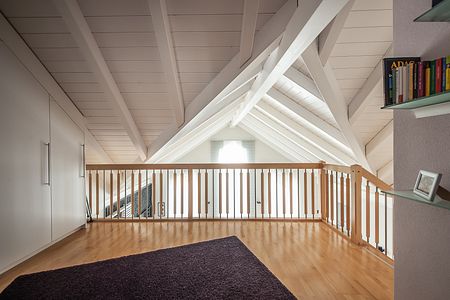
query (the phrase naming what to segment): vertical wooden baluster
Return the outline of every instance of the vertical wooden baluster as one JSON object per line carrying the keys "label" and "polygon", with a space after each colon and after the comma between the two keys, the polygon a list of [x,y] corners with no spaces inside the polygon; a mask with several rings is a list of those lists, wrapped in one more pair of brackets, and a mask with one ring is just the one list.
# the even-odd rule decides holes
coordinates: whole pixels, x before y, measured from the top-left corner
{"label": "vertical wooden baluster", "polygon": [[124,170],[124,201],[125,199],[124,206],[124,216],[125,220],[127,216],[127,184],[126,186],[127,182],[127,172],[128,171]]}
{"label": "vertical wooden baluster", "polygon": [[385,212],[384,210],[385,219],[384,217],[385,223],[385,244],[384,242],[385,249],[384,254],[387,255],[387,251],[388,247],[387,242],[387,225],[388,227],[387,218],[387,195],[385,192],[384,197],[384,204]]}
{"label": "vertical wooden baluster", "polygon": [[150,214],[149,210],[150,204],[150,194],[149,183],[148,170],[145,170],[145,177],[146,195],[146,204],[145,211],[145,217],[147,220]]}
{"label": "vertical wooden baluster", "polygon": [[375,241],[376,247],[378,250],[379,240],[379,194],[378,187],[376,187],[375,196]]}
{"label": "vertical wooden baluster", "polygon": [[222,171],[223,170],[219,169],[219,218],[221,218],[222,212]]}
{"label": "vertical wooden baluster", "polygon": [[159,212],[159,217],[162,218],[163,214],[162,215],[163,211],[163,170],[160,170],[159,177]]}
{"label": "vertical wooden baluster", "polygon": [[205,169],[205,188],[204,192],[205,194],[205,218],[208,219],[209,199],[209,193],[208,188],[209,190],[208,181],[208,171],[209,170]]}
{"label": "vertical wooden baluster", "polygon": [[177,171],[178,170],[174,169],[173,178],[173,188],[174,210],[174,218],[176,218],[177,208]]}
{"label": "vertical wooden baluster", "polygon": [[168,168],[166,171],[166,200],[164,208],[164,214],[168,219],[170,216],[170,192],[169,194],[170,186],[169,174],[170,172]]}
{"label": "vertical wooden baluster", "polygon": [[334,225],[334,180],[333,171],[331,171],[330,174],[330,180],[329,178],[330,184],[330,199],[331,217],[331,224]]}
{"label": "vertical wooden baluster", "polygon": [[201,171],[199,168],[198,173],[197,179],[198,181],[198,185],[197,190],[198,188],[198,218],[202,217],[201,216]]}
{"label": "vertical wooden baluster", "polygon": [[110,170],[110,217],[112,220],[113,210],[113,172],[114,171]]}
{"label": "vertical wooden baluster", "polygon": [[152,217],[155,218],[156,216],[156,170],[152,170]]}
{"label": "vertical wooden baluster", "polygon": [[366,237],[368,243],[370,240],[370,184],[369,180],[367,180],[366,187]]}
{"label": "vertical wooden baluster", "polygon": [[88,183],[89,197],[89,207],[92,215],[93,202],[93,198],[92,200],[93,195],[92,184],[92,171],[89,171],[89,179]]}
{"label": "vertical wooden baluster", "polygon": [[250,169],[248,169],[247,178],[247,213],[249,219],[250,217]]}
{"label": "vertical wooden baluster", "polygon": [[98,219],[99,211],[99,174],[97,169],[96,174],[96,184],[95,182],[96,186],[95,188],[96,192],[96,219]]}
{"label": "vertical wooden baluster", "polygon": [[352,166],[351,189],[351,239],[354,243],[359,244],[362,242],[362,226],[361,222],[362,210],[361,205],[362,207],[362,197],[361,192],[362,178],[360,169],[356,166]]}
{"label": "vertical wooden baluster", "polygon": [[347,174],[346,179],[346,225],[347,235],[351,234],[350,233],[350,194],[350,178],[349,174]]}
{"label": "vertical wooden baluster", "polygon": [[131,217],[133,220],[135,211],[134,198],[134,170],[131,170]]}
{"label": "vertical wooden baluster", "polygon": [[326,200],[325,201],[326,196],[325,179],[325,171],[322,166],[319,172],[321,173],[319,173],[320,191],[320,203],[321,217],[322,221],[325,221],[326,219],[326,204],[325,206]]}
{"label": "vertical wooden baluster", "polygon": [[142,185],[141,170],[138,170],[139,174],[138,172],[138,216],[139,220],[141,216],[141,211],[142,193]]}
{"label": "vertical wooden baluster", "polygon": [[264,218],[264,171],[262,168],[261,173],[261,179],[260,177],[261,183],[261,201],[260,199],[261,205],[261,218]]}
{"label": "vertical wooden baluster", "polygon": [[339,211],[340,209],[339,202],[338,204],[339,196],[338,190],[339,186],[338,182],[339,178],[339,174],[336,170],[335,177],[335,200],[336,218],[336,227],[338,230],[339,226],[339,216],[341,212]]}
{"label": "vertical wooden baluster", "polygon": [[315,182],[314,173],[314,169],[312,169],[311,172],[311,196],[312,216],[313,220],[315,217],[315,187],[314,180]]}
{"label": "vertical wooden baluster", "polygon": [[226,214],[228,220],[229,214],[229,171],[230,170],[226,169]]}
{"label": "vertical wooden baluster", "polygon": [[301,209],[300,210],[301,205],[301,201],[300,184],[300,169],[297,169],[297,190],[298,212],[298,219],[302,218],[301,217],[300,215]]}
{"label": "vertical wooden baluster", "polygon": [[282,199],[283,203],[282,204],[283,214],[283,218],[287,217],[286,216],[286,196],[285,191],[286,193],[285,185],[286,187],[285,180],[285,169],[281,169],[282,183]]}
{"label": "vertical wooden baluster", "polygon": [[233,169],[233,178],[232,182],[233,188],[233,218],[236,219],[236,169]]}
{"label": "vertical wooden baluster", "polygon": [[341,173],[340,180],[340,224],[342,232],[344,231],[344,180],[343,173]]}
{"label": "vertical wooden baluster", "polygon": [[292,169],[290,169],[289,172],[289,182],[290,200],[290,213],[292,219],[293,217],[293,182]]}
{"label": "vertical wooden baluster", "polygon": [[180,171],[180,190],[181,188],[180,195],[180,210],[181,218],[185,217],[184,216],[184,171],[182,168]]}
{"label": "vertical wooden baluster", "polygon": [[271,217],[271,185],[272,187],[271,180],[271,173],[269,168],[268,173],[268,215],[270,219]]}
{"label": "vertical wooden baluster", "polygon": [[102,187],[103,191],[103,211],[102,218],[105,219],[106,217],[106,170],[103,170],[103,183]]}
{"label": "vertical wooden baluster", "polygon": [[241,168],[240,173],[240,212],[241,218],[242,220],[243,210],[243,171]]}
{"label": "vertical wooden baluster", "polygon": [[120,209],[121,205],[120,200],[120,188],[121,190],[120,183],[120,170],[118,170],[117,173],[117,217],[119,220],[120,216]]}
{"label": "vertical wooden baluster", "polygon": [[257,170],[255,167],[254,172],[254,203],[255,207],[254,205],[255,219],[257,216],[257,208],[256,210],[257,202],[257,188],[256,190],[257,182],[257,177],[256,172],[257,174]]}
{"label": "vertical wooden baluster", "polygon": [[305,219],[308,219],[308,198],[307,179],[307,169],[305,169],[304,172],[304,209]]}
{"label": "vertical wooden baluster", "polygon": [[192,169],[188,169],[188,192],[189,190],[188,197],[188,219],[192,219],[193,217],[193,171]]}
{"label": "vertical wooden baluster", "polygon": [[278,202],[278,169],[275,169],[276,173],[275,171],[275,191],[276,197],[275,199],[276,203],[275,208],[276,206],[276,214],[275,212],[277,219],[278,217],[278,209],[279,211]]}
{"label": "vertical wooden baluster", "polygon": [[324,173],[324,180],[325,184],[324,188],[325,192],[325,204],[324,209],[325,209],[324,213],[325,215],[325,219],[329,224],[330,219],[329,212],[330,211],[329,206],[329,175],[327,170],[325,170]]}

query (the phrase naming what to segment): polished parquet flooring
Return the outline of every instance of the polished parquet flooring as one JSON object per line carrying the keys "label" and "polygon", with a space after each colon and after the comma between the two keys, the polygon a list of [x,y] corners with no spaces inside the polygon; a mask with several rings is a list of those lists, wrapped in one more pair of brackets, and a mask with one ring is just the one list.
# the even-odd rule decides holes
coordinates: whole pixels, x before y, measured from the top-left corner
{"label": "polished parquet flooring", "polygon": [[195,221],[193,222],[115,223],[99,222],[91,224],[11,270],[0,276],[0,291],[4,289],[14,278],[22,274],[48,270],[164,248],[177,246],[210,239],[233,235],[238,236],[246,245],[287,287],[298,299],[393,299],[393,269],[364,249],[351,243],[321,222],[270,222],[248,221]]}

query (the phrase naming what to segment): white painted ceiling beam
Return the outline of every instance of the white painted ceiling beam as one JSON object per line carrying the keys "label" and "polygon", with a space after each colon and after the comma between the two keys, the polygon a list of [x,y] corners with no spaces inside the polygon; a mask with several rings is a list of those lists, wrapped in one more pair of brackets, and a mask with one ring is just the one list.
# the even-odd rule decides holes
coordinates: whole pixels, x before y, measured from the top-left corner
{"label": "white painted ceiling beam", "polygon": [[[269,138],[267,134],[262,134],[261,125],[260,123],[251,118],[251,115],[247,115],[247,117],[239,123],[239,126],[254,136],[274,149],[290,159],[295,162],[314,162],[318,161],[314,158],[311,158],[309,154],[305,154],[304,150],[295,145],[291,144],[286,144],[286,140],[279,140],[279,137],[270,129],[267,129],[271,134]],[[271,136],[275,134],[275,137]]]}
{"label": "white painted ceiling beam", "polygon": [[118,114],[123,125],[136,149],[139,156],[144,161],[147,155],[147,148],[132,116],[126,105],[117,85],[112,76],[93,35],[86,21],[76,0],[54,0],[54,3],[61,15],[65,23],[77,44],[80,50],[103,90],[108,98],[112,100],[114,109]]}
{"label": "white painted ceiling beam", "polygon": [[86,127],[87,122],[85,118],[80,112],[40,61],[2,14],[0,14],[0,38],[35,78],[50,95],[67,114],[85,133],[85,140],[89,149],[97,153],[104,163],[112,163],[111,159]]}
{"label": "white painted ceiling beam", "polygon": [[295,132],[278,119],[268,114],[260,108],[256,107],[251,111],[251,115],[271,127],[282,135],[281,137],[288,139],[296,144],[312,155],[318,160],[326,161],[332,163],[343,163],[343,161],[340,161],[335,157],[324,151],[319,147],[311,140],[311,136],[305,137],[304,132]]}
{"label": "white painted ceiling beam", "polygon": [[148,156],[150,158],[155,155],[159,155],[164,149],[164,145],[174,142],[181,138],[188,133],[194,128],[191,124],[208,118],[213,115],[224,106],[234,99],[228,96],[238,90],[252,80],[262,69],[261,65],[272,51],[278,46],[286,26],[296,7],[296,0],[288,0],[266,23],[258,32],[255,36],[253,49],[251,57],[244,65],[240,66],[240,57],[239,53],[231,60],[185,109],[185,122],[183,128],[170,128],[159,136],[158,140],[154,141],[149,149]]}
{"label": "white painted ceiling beam", "polygon": [[[377,85],[381,84],[382,79],[383,67],[383,59],[381,59],[364,83],[352,99],[348,106],[348,116],[351,124],[353,124],[361,115],[365,110],[369,103],[368,99],[371,94],[377,86]],[[386,52],[385,56],[389,56],[392,55],[392,45]]]}
{"label": "white painted ceiling beam", "polygon": [[349,0],[305,0],[300,2],[298,7],[289,21],[279,47],[270,55],[263,66],[263,70],[254,83],[246,99],[242,105],[238,110],[232,121],[232,126],[236,126],[251,110],[276,82],[315,39],[328,24],[339,12],[347,2]]}
{"label": "white painted ceiling beam", "polygon": [[391,120],[388,124],[379,131],[366,145],[366,155],[370,162],[370,158],[377,152],[379,151],[383,151],[387,148],[386,147],[385,143],[389,143],[389,145],[391,145],[393,140],[393,120]]}
{"label": "white painted ceiling beam", "polygon": [[176,58],[174,50],[173,42],[167,10],[166,0],[148,0],[153,26],[153,30],[155,34],[159,51],[161,61],[167,82],[167,90],[172,109],[173,108],[176,120],[178,126],[181,126],[184,122],[184,102],[180,84]]}
{"label": "white painted ceiling beam", "polygon": [[347,107],[345,99],[342,93],[329,63],[324,66],[322,64],[318,52],[317,43],[313,43],[302,55],[302,57],[323,98],[327,104],[342,133],[346,139],[355,156],[356,160],[364,167],[369,170],[371,170],[371,168],[364,153],[363,148],[352,129],[347,116]]}
{"label": "white painted ceiling beam", "polygon": [[259,5],[259,0],[244,0],[244,6],[243,13],[241,34],[240,43],[240,65],[242,66],[247,61],[251,58],[252,54],[257,21]]}
{"label": "white painted ceiling beam", "polygon": [[379,178],[388,184],[391,185],[393,184],[393,161],[391,160],[377,171],[377,177]]}
{"label": "white painted ceiling beam", "polygon": [[275,101],[281,105],[285,108],[293,112],[303,119],[308,123],[339,143],[343,146],[347,148],[347,142],[339,130],[311,112],[288,97],[274,88],[273,88],[264,96],[270,101]]}
{"label": "white painted ceiling beam", "polygon": [[252,128],[254,127],[250,124],[246,124],[245,119],[243,119],[245,120],[238,125],[238,126],[256,138],[263,143],[275,150],[288,159],[294,162],[311,162],[302,156],[297,152],[292,153],[284,147],[282,147],[277,143],[270,139],[265,136],[263,136],[258,128]]}
{"label": "white painted ceiling beam", "polygon": [[[326,155],[333,158],[333,160],[341,164],[350,165],[355,163],[355,161],[349,154],[342,151],[313,133],[309,130],[288,117],[268,104],[261,101],[255,108],[263,113],[268,117],[280,124],[280,125],[311,144],[320,151]],[[327,161],[326,156],[323,160]]]}
{"label": "white painted ceiling beam", "polygon": [[294,83],[303,89],[317,99],[317,100],[324,101],[313,79],[304,74],[300,71],[291,66],[284,74],[287,80],[288,80]]}
{"label": "white painted ceiling beam", "polygon": [[327,62],[336,43],[338,39],[342,29],[355,1],[356,0],[349,0],[342,10],[341,10],[337,16],[333,19],[319,36],[318,40],[319,54],[322,63],[324,66]]}

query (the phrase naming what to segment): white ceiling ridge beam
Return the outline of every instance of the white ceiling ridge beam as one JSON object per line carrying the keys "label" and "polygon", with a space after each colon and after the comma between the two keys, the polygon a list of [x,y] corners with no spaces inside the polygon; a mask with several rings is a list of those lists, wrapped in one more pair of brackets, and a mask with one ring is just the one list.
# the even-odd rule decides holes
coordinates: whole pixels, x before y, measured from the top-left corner
{"label": "white ceiling ridge beam", "polygon": [[394,132],[393,124],[393,120],[391,120],[388,124],[381,129],[366,145],[365,150],[366,148],[366,156],[369,157],[375,153],[380,147],[384,148],[383,145],[384,142],[389,139],[393,139],[393,130]]}
{"label": "white ceiling ridge beam", "polygon": [[225,105],[231,100],[224,100],[232,93],[253,79],[261,70],[261,65],[272,51],[278,46],[286,26],[296,7],[296,0],[288,0],[265,24],[256,34],[251,58],[245,64],[241,66],[239,53],[229,62],[193,100],[185,109],[185,122],[183,127],[179,129],[171,127],[161,134],[156,141],[153,142],[148,151],[148,157],[150,158],[160,152],[167,143],[180,138],[190,131],[189,126],[192,122],[206,115],[208,117],[216,112],[220,107],[216,104],[222,101]]}
{"label": "white ceiling ridge beam", "polygon": [[276,102],[284,108],[291,111],[297,115],[307,123],[316,128],[343,146],[343,147],[348,148],[346,139],[344,138],[339,129],[336,128],[319,117],[291,99],[287,96],[277,90],[273,88],[264,96],[271,102]]}
{"label": "white ceiling ridge beam", "polygon": [[158,143],[153,142],[149,150],[148,158],[153,161],[159,156],[164,155],[163,153],[171,149],[172,145],[176,144],[187,135],[191,132],[196,129],[219,113],[223,108],[230,107],[230,101],[234,101],[239,98],[246,93],[247,93],[249,88],[250,88],[251,82],[249,82],[244,85],[240,87],[227,96],[224,100],[216,105],[219,109],[209,112],[209,114],[202,114],[197,116],[190,122],[181,128],[177,128],[177,126],[173,126],[170,128],[171,132],[169,130],[162,133],[166,136],[161,136],[156,142]]}
{"label": "white ceiling ridge beam", "polygon": [[[367,107],[369,103],[368,99],[371,94],[374,90],[376,86],[380,83],[382,79],[383,69],[383,59],[381,59],[372,71],[364,83],[352,99],[348,106],[348,115],[351,125],[360,117]],[[385,53],[384,57],[391,56],[393,52],[392,49],[392,44]]]}
{"label": "white ceiling ridge beam", "polygon": [[55,0],[53,1],[80,50],[106,95],[112,100],[114,109],[119,115],[121,122],[135,147],[140,159],[145,160],[147,155],[147,147],[132,116],[106,63],[91,31],[86,21],[76,0]]}
{"label": "white ceiling ridge beam", "polygon": [[0,38],[5,44],[16,56],[24,66],[35,78],[50,95],[75,123],[84,131],[87,147],[97,153],[104,163],[111,163],[113,162],[109,156],[87,128],[87,121],[77,108],[40,61],[15,30],[0,12]]}
{"label": "white ceiling ridge beam", "polygon": [[345,153],[328,142],[319,137],[309,130],[288,117],[268,104],[260,102],[255,108],[259,111],[299,137],[300,138],[308,142],[325,154],[332,157],[336,161],[341,164],[347,165],[351,165],[355,163],[355,160]]}
{"label": "white ceiling ridge beam", "polygon": [[294,153],[299,152],[301,156],[305,158],[311,162],[316,162],[322,160],[311,153],[294,141],[285,136],[280,132],[258,118],[251,113],[246,116],[245,121],[253,124],[254,128],[259,130],[263,135],[267,135],[267,138],[272,140],[288,150]]}
{"label": "white ceiling ridge beam", "polygon": [[245,124],[245,118],[238,126],[256,138],[260,141],[281,154],[281,155],[294,162],[310,162],[309,160],[299,154],[298,152],[290,153],[290,151],[287,151],[286,148],[282,147],[277,143],[275,143],[271,140],[262,135],[259,131],[259,129],[255,129],[250,126]]}
{"label": "white ceiling ridge beam", "polygon": [[241,101],[241,99],[236,99],[235,102],[231,103],[225,108],[194,129],[177,142],[166,148],[164,152],[157,156],[153,156],[151,160],[152,163],[169,162],[173,161],[192,150],[220,130],[226,127],[231,119],[234,108],[237,102]]}
{"label": "white ceiling ridge beam", "polygon": [[257,21],[259,5],[259,0],[244,0],[244,5],[243,12],[241,33],[240,44],[240,53],[239,51],[240,59],[240,64],[241,66],[251,58],[252,54]]}
{"label": "white ceiling ridge beam", "polygon": [[329,62],[324,67],[322,64],[319,56],[316,41],[308,47],[308,49],[301,55],[310,73],[329,108],[342,133],[346,139],[358,163],[368,170],[372,171],[364,152],[363,148],[361,144],[353,131],[352,127],[349,122],[347,115],[347,107],[346,102]]}
{"label": "white ceiling ridge beam", "polygon": [[319,52],[319,56],[323,65],[327,63],[333,49],[344,26],[346,20],[354,4],[355,0],[349,0],[347,3],[335,18],[333,19],[319,36],[318,41]]}
{"label": "white ceiling ridge beam", "polygon": [[279,46],[269,57],[264,64],[263,70],[254,83],[246,99],[237,112],[232,121],[232,126],[236,126],[251,110],[286,71],[298,58],[303,52],[317,37],[320,33],[339,12],[348,0],[305,0],[297,7],[286,28]]}
{"label": "white ceiling ridge beam", "polygon": [[184,102],[179,77],[176,59],[170,25],[166,4],[166,0],[148,0],[153,26],[153,30],[155,34],[159,51],[161,61],[167,82],[167,88],[169,100],[174,111],[176,121],[178,126],[181,126],[184,122]]}
{"label": "white ceiling ridge beam", "polygon": [[284,74],[285,78],[303,89],[317,99],[323,102],[324,101],[313,79],[312,79],[308,76],[302,73],[302,72],[291,66]]}
{"label": "white ceiling ridge beam", "polygon": [[288,139],[318,159],[332,163],[343,164],[344,162],[327,153],[323,151],[303,135],[298,133],[294,133],[291,129],[276,118],[272,117],[265,113],[255,107],[250,114],[265,124],[271,127],[277,132],[287,139]]}

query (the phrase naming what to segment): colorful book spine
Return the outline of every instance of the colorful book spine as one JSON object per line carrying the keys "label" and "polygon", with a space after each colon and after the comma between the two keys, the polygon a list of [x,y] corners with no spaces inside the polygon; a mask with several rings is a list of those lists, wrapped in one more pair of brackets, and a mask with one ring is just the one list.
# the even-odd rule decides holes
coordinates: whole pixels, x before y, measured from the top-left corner
{"label": "colorful book spine", "polygon": [[395,69],[393,70],[392,71],[392,104],[396,104],[397,102],[397,95],[396,91],[397,81],[397,74]]}
{"label": "colorful book spine", "polygon": [[388,87],[387,91],[388,93],[387,102],[385,102],[385,105],[388,105],[393,104],[393,76],[392,71],[389,75],[388,73]]}
{"label": "colorful book spine", "polygon": [[402,103],[403,101],[403,91],[402,82],[403,84],[402,73],[403,73],[401,67],[400,67],[396,69],[397,81],[397,99],[398,97],[397,103]]}
{"label": "colorful book spine", "polygon": [[402,88],[403,102],[405,102],[408,100],[409,86],[409,69],[406,64],[405,66],[402,66]]}
{"label": "colorful book spine", "polygon": [[414,84],[414,79],[413,81],[414,75],[414,64],[412,63],[407,66],[408,70],[408,100],[412,100],[414,97],[413,98]]}
{"label": "colorful book spine", "polygon": [[424,64],[423,62],[419,62],[418,65],[417,81],[418,89],[418,97],[423,97],[425,93],[424,92]]}
{"label": "colorful book spine", "polygon": [[446,59],[446,81],[445,90],[448,91],[450,90],[450,56],[447,56]]}
{"label": "colorful book spine", "polygon": [[440,59],[436,59],[434,63],[435,63],[435,93],[440,93],[442,89],[442,59],[438,58]]}
{"label": "colorful book spine", "polygon": [[431,75],[430,62],[425,62],[425,95],[423,96],[429,96],[430,94],[430,83]]}
{"label": "colorful book spine", "polygon": [[418,64],[416,63],[414,64],[413,65],[413,99],[418,97]]}
{"label": "colorful book spine", "polygon": [[435,94],[436,78],[436,68],[435,61],[430,61],[430,95],[431,95]]}
{"label": "colorful book spine", "polygon": [[441,58],[442,62],[442,77],[441,92],[447,91],[446,90],[446,57],[442,57],[444,58]]}

